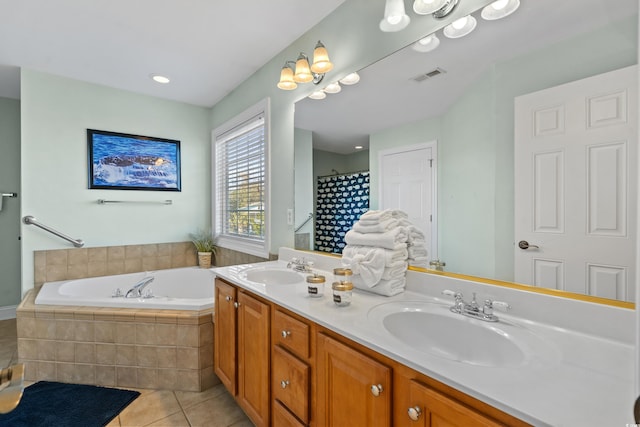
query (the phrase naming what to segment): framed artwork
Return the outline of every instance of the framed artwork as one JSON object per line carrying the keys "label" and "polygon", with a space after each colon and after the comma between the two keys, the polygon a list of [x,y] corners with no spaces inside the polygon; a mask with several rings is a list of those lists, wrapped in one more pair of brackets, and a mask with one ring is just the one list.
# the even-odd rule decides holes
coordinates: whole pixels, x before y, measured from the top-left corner
{"label": "framed artwork", "polygon": [[181,191],[180,148],[180,141],[160,138],[89,129],[87,129],[88,158],[89,168],[89,189],[96,189],[141,190],[166,191]]}

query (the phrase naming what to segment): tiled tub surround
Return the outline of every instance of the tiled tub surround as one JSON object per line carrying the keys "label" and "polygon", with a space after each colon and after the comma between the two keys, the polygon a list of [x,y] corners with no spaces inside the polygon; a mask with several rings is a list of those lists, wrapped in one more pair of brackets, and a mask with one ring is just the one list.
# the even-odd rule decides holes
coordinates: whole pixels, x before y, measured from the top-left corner
{"label": "tiled tub surround", "polygon": [[[19,360],[25,363],[27,381],[50,380],[114,386],[195,391],[203,390],[219,382],[213,373],[213,309],[201,311],[131,309],[35,305],[34,300],[41,285],[46,282],[194,266],[197,265],[197,254],[192,242],[165,243],[34,251],[34,289],[28,292],[17,309],[18,349]],[[215,262],[219,266],[265,261],[264,259],[219,247]]]}
{"label": "tiled tub surround", "polygon": [[34,305],[37,289],[29,292],[17,309],[18,351],[19,359],[26,367],[25,379],[32,381],[45,380],[109,386],[192,391],[202,391],[219,382],[213,371],[213,309],[198,311],[109,308],[70,306]]}
{"label": "tiled tub surround", "polygon": [[[34,284],[37,288],[46,282],[148,271],[193,266],[197,266],[197,252],[191,242],[168,243],[84,248],[34,251]],[[215,266],[234,265],[266,261],[266,259],[223,248],[218,248],[215,259]],[[278,259],[274,254],[270,259]]]}

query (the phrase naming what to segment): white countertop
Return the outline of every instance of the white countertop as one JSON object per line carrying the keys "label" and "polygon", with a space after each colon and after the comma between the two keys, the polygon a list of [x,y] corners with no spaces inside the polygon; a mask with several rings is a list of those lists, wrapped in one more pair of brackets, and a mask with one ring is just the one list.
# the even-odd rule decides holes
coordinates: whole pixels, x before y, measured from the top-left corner
{"label": "white countertop", "polygon": [[[407,291],[392,297],[384,297],[355,289],[351,306],[339,307],[332,301],[331,270],[340,265],[340,258],[299,252],[284,248],[279,253],[280,261],[216,268],[212,269],[216,275],[384,355],[536,426],[623,426],[633,424],[634,382],[634,311],[625,309],[566,299],[412,271],[407,271]],[[392,301],[425,301],[449,307],[451,300],[441,295],[442,289],[452,289],[467,296],[476,291],[480,301],[486,298],[508,301],[513,308],[509,314],[496,311],[502,321],[495,324],[505,328],[522,328],[540,340],[523,365],[508,367],[482,366],[458,362],[418,350],[396,339],[377,324],[369,314],[372,308]],[[243,280],[243,272],[251,268],[267,266],[284,268],[293,255],[314,258],[316,268],[328,276],[323,298],[308,297],[306,283],[286,285],[264,285]]]}

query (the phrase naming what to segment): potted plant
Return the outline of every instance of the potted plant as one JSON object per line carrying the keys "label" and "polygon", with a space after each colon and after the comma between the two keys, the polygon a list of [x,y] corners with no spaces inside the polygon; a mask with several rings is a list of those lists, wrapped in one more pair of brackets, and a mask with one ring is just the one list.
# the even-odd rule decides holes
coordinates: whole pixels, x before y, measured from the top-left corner
{"label": "potted plant", "polygon": [[197,232],[190,235],[192,243],[193,243],[198,253],[198,263],[201,268],[210,268],[212,264],[212,258],[215,254],[217,249],[216,239],[210,231],[198,230]]}

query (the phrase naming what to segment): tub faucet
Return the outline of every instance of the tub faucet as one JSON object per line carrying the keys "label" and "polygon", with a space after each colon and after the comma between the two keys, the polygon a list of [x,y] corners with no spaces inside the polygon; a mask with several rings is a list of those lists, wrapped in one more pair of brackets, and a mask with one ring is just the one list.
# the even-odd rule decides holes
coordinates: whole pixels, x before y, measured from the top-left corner
{"label": "tub faucet", "polygon": [[148,297],[143,294],[143,290],[154,280],[154,276],[147,276],[140,281],[127,291],[124,298],[144,298]]}

